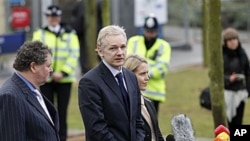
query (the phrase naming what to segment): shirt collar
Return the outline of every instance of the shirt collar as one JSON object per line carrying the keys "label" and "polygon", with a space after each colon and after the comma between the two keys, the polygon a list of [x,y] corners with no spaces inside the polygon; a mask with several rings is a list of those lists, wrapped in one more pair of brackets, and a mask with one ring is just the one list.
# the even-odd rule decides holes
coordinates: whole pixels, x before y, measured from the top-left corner
{"label": "shirt collar", "polygon": [[142,94],[141,97],[141,105],[145,105],[144,98]]}
{"label": "shirt collar", "polygon": [[34,91],[36,89],[33,84],[30,83],[32,82],[30,82],[19,73],[17,72],[15,72],[18,77],[28,86],[31,91]]}
{"label": "shirt collar", "polygon": [[60,25],[59,24],[54,27],[52,26],[48,26],[48,29],[52,31],[53,32],[58,33],[60,29]]}
{"label": "shirt collar", "polygon": [[109,70],[110,70],[114,77],[119,73],[120,73],[124,72],[122,70],[122,66],[120,70],[115,69],[115,68],[110,65],[104,60],[102,60],[105,65],[105,67],[106,65]]}

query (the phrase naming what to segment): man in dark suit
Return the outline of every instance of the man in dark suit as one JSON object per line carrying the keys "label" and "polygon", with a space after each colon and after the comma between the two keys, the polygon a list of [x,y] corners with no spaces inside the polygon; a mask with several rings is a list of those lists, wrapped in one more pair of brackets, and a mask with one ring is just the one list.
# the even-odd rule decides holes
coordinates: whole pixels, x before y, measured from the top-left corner
{"label": "man in dark suit", "polygon": [[[123,28],[115,25],[110,25],[101,29],[98,35],[97,42],[97,47],[96,51],[102,60],[98,66],[87,72],[79,82],[79,106],[85,127],[86,141],[144,141],[144,136],[143,121],[141,115],[141,110],[140,91],[135,74],[128,70],[122,67],[123,65],[126,54],[126,46],[127,38]],[[116,78],[115,76],[121,72],[123,79]]]}
{"label": "man in dark suit", "polygon": [[49,76],[52,71],[51,65],[52,59],[52,53],[50,49],[45,45],[38,41],[28,42],[24,43],[18,51],[13,66],[15,70],[14,74],[4,82],[0,89],[0,141],[26,141],[30,140],[37,141],[59,141],[58,130],[59,132],[59,124],[58,115],[54,107],[40,92],[39,87],[46,82]]}

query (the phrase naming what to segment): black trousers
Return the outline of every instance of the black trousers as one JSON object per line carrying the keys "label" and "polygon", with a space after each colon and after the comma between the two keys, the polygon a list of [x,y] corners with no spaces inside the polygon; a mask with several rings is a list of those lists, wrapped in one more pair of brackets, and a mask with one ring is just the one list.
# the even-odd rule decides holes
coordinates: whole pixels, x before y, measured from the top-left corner
{"label": "black trousers", "polygon": [[62,83],[50,82],[52,83],[47,83],[43,85],[40,87],[42,94],[44,94],[57,108],[59,116],[59,121],[60,127],[59,131],[60,141],[66,141],[67,137],[67,110],[70,98],[71,89],[72,83]]}
{"label": "black trousers", "polygon": [[244,113],[245,103],[242,101],[237,109],[236,114],[236,116],[232,118],[232,120],[230,123],[228,120],[228,125],[229,129],[233,127],[235,125],[242,125]]}

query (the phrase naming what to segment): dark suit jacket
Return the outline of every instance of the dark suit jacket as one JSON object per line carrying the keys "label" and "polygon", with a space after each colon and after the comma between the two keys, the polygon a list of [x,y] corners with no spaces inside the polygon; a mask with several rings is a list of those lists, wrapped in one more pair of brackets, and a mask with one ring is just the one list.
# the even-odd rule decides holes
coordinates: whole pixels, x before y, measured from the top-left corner
{"label": "dark suit jacket", "polygon": [[[145,98],[144,99],[145,105],[148,111],[151,118],[151,119],[154,129],[156,137],[156,141],[164,141],[164,139],[160,130],[158,123],[157,115],[156,110],[152,102],[149,100]],[[145,122],[144,128],[147,129],[145,134],[145,140],[143,141],[151,141],[151,131],[149,125],[148,126],[147,122]]]}
{"label": "dark suit jacket", "polygon": [[54,125],[51,122],[44,111],[34,94],[30,89],[17,75],[18,74],[13,74],[10,78],[6,80],[0,89],[0,141],[59,141],[58,134],[59,127],[58,116],[56,111],[53,105],[45,98],[44,99],[45,103],[53,121]]}
{"label": "dark suit jacket", "polygon": [[123,72],[128,92],[130,104],[130,117],[126,112],[126,110],[119,87],[115,78],[109,69],[108,69],[102,61],[99,65],[91,70],[83,76],[79,83],[79,105],[85,127],[86,139],[88,141],[143,141],[144,139],[143,121],[141,116],[140,99],[140,92],[139,88],[135,74],[128,70],[123,68]]}

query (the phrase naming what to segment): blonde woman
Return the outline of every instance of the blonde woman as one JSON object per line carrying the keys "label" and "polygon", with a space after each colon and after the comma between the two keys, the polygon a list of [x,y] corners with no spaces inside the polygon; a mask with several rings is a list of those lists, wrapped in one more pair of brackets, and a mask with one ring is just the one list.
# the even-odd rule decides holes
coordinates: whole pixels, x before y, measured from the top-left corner
{"label": "blonde woman", "polygon": [[[145,130],[145,137],[144,141],[164,141],[160,130],[158,124],[157,115],[156,110],[152,102],[141,94],[141,110],[144,122],[145,122],[144,126]],[[141,91],[141,93],[146,90],[148,81],[149,79],[148,68],[148,64],[146,60],[138,55],[129,55],[126,59],[124,65],[124,67],[130,70],[136,74],[137,79],[139,87]]]}

